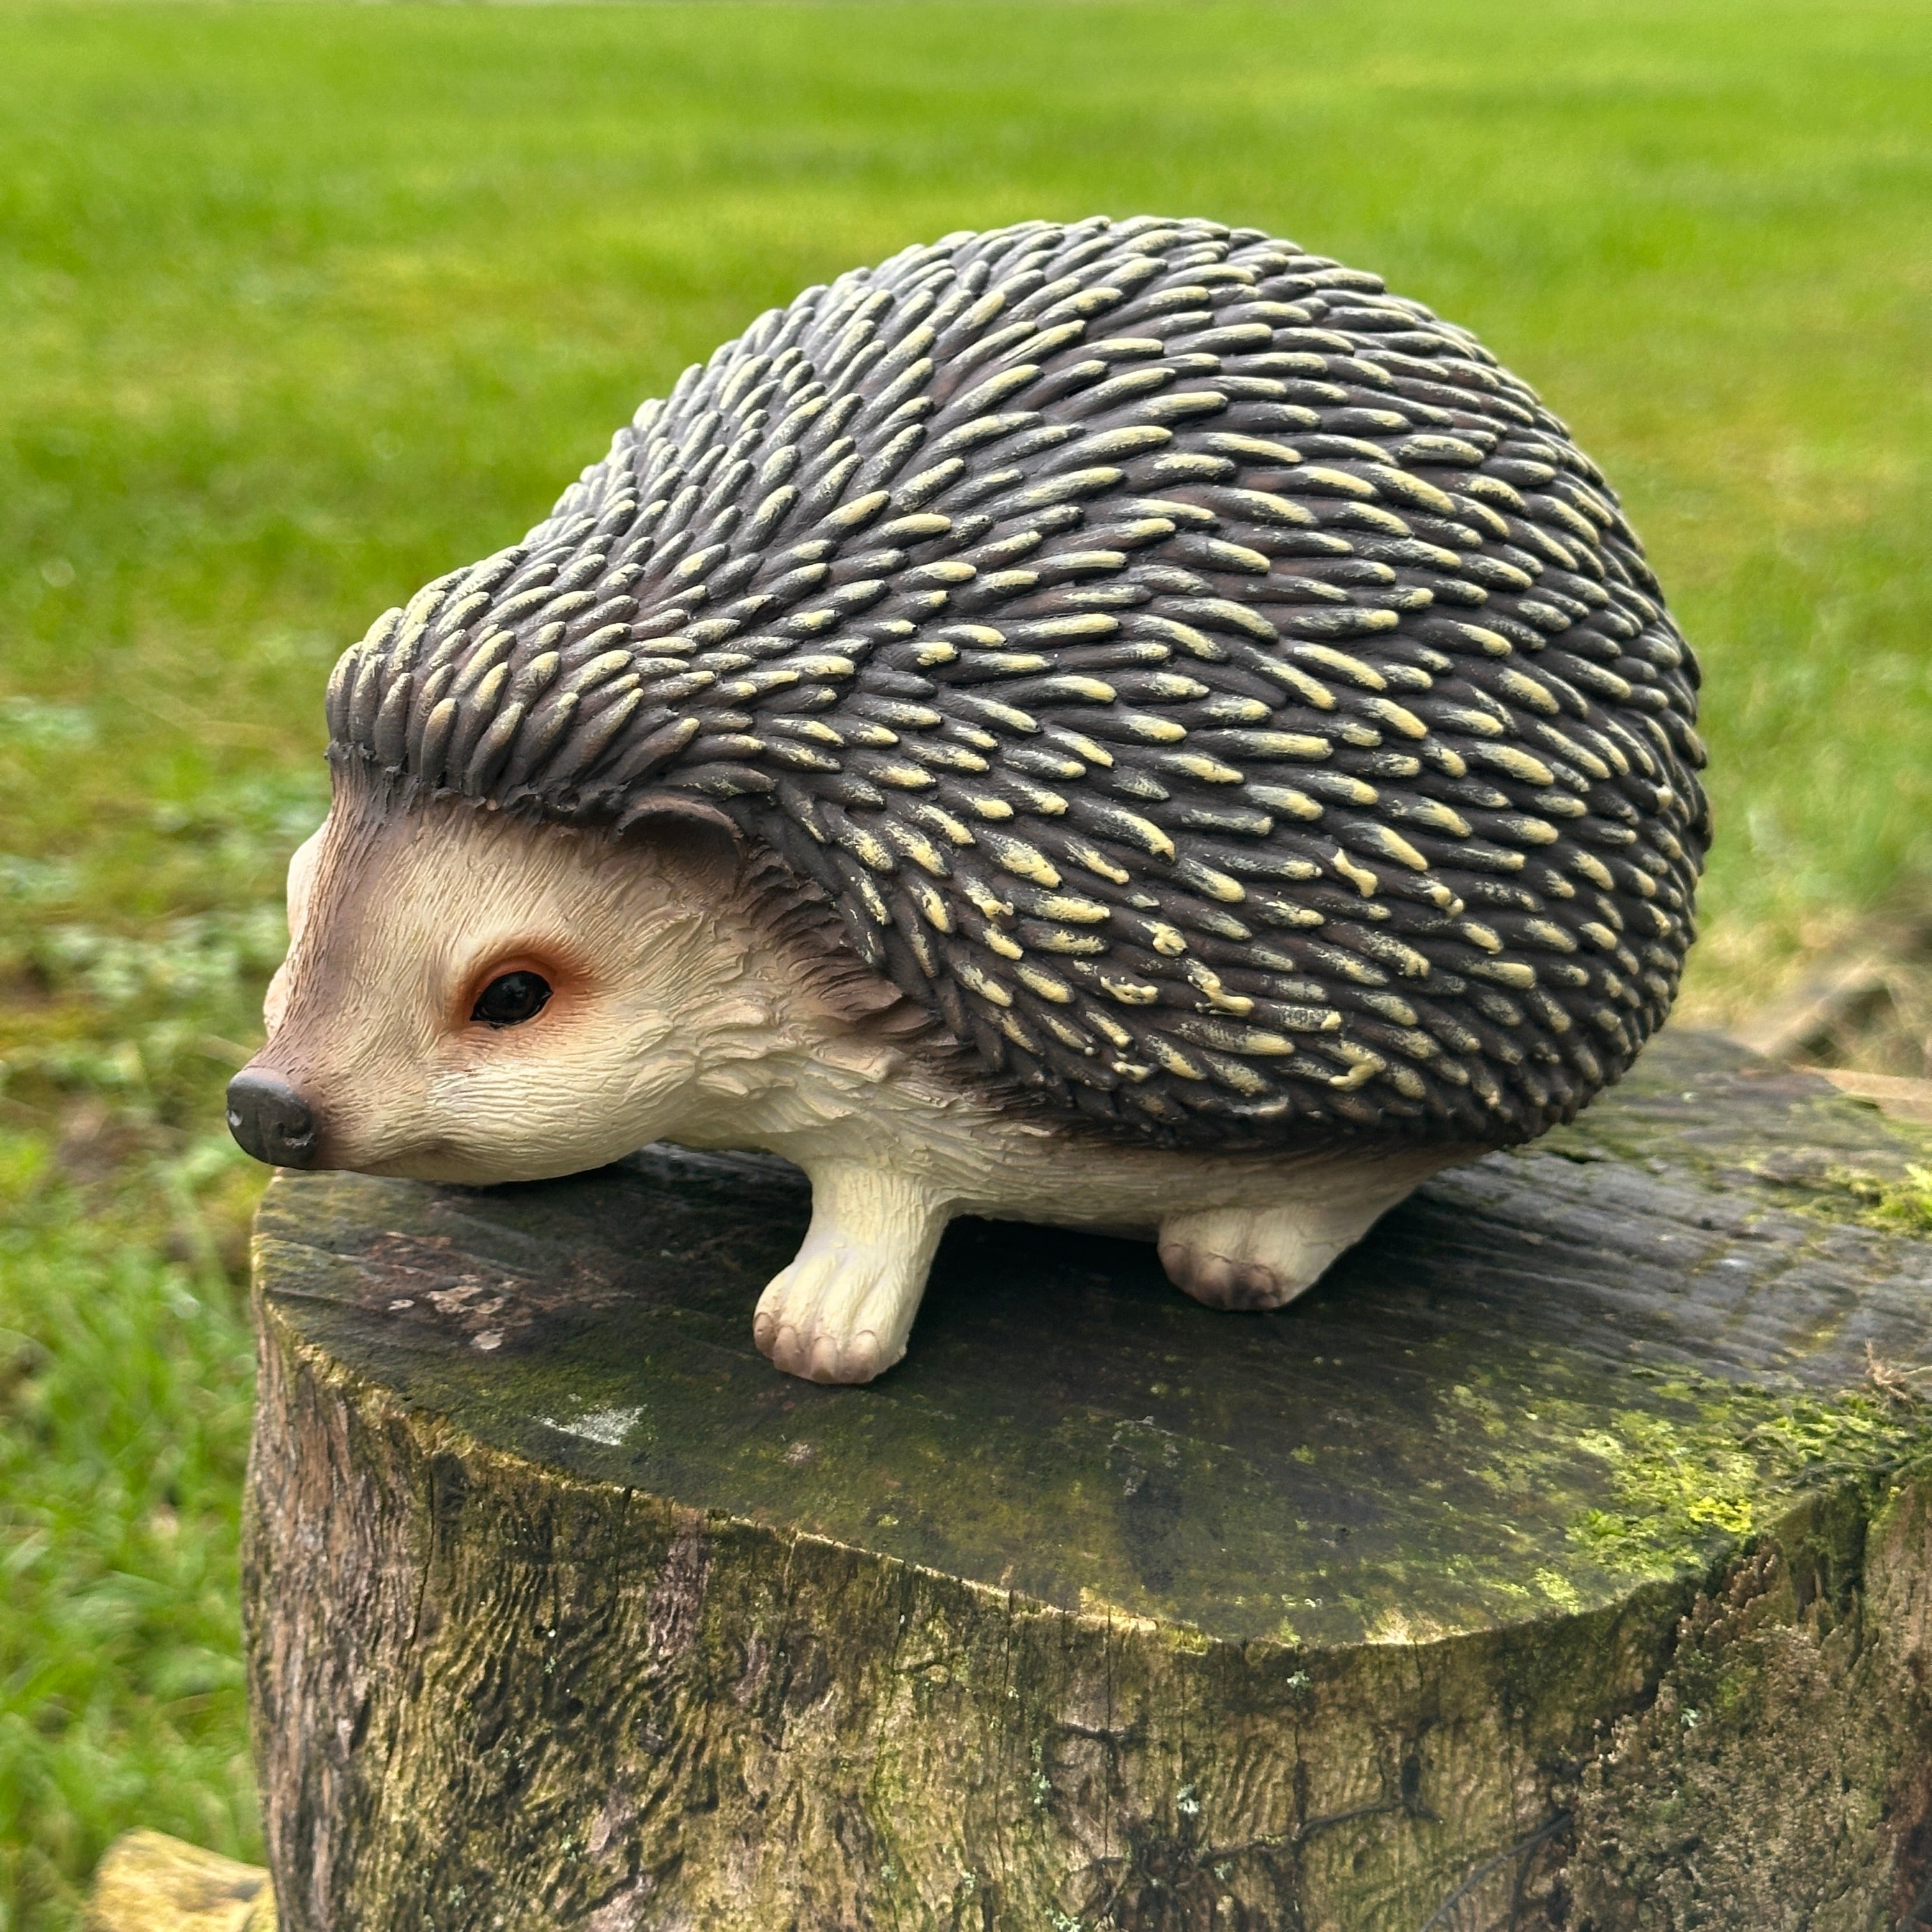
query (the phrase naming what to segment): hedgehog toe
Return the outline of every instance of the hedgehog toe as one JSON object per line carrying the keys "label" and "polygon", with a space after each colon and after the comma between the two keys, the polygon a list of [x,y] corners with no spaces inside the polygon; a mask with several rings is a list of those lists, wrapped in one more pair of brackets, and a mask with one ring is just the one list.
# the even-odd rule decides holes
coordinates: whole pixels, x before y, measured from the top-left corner
{"label": "hedgehog toe", "polygon": [[811,1342],[808,1358],[803,1370],[805,1378],[826,1384],[870,1379],[879,1367],[875,1337],[866,1334],[842,1339],[822,1334]]}

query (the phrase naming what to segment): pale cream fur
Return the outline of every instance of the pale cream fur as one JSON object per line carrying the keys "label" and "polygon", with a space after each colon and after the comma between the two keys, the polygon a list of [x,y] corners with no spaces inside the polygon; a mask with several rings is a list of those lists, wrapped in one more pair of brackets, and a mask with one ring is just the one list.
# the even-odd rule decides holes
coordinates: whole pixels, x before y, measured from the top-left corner
{"label": "pale cream fur", "polygon": [[[1477,1149],[1399,1144],[1275,1154],[1161,1150],[1047,1126],[947,1078],[940,1060],[896,1045],[820,990],[822,963],[775,934],[730,850],[532,826],[458,801],[374,822],[339,808],[290,866],[290,951],[266,1002],[270,1039],[255,1064],[292,1082],[320,1117],[320,1166],[472,1184],[542,1178],[595,1167],[659,1138],[701,1149],[763,1148],[796,1162],[812,1182],[813,1217],[799,1255],[764,1290],[754,1318],[757,1343],[781,1369],[822,1382],[866,1381],[901,1358],[939,1238],[952,1216],[967,1214],[1156,1238],[1169,1275],[1199,1299],[1227,1307],[1274,1307],[1300,1292],[1423,1178]],[[476,986],[496,970],[532,961],[559,984],[550,1006],[525,1025],[493,1030],[467,1018]]]}

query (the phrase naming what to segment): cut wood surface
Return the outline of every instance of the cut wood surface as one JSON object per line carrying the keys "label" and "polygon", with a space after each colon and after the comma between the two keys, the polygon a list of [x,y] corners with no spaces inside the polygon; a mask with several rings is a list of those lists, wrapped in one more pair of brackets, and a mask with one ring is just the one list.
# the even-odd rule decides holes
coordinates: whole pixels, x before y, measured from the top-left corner
{"label": "cut wood surface", "polygon": [[1918,1682],[1932,1639],[1932,1438],[1916,1391],[1932,1366],[1922,1135],[1714,1037],[1667,1034],[1577,1126],[1432,1181],[1300,1301],[1273,1316],[1218,1315],[1174,1293],[1149,1247],[1030,1228],[962,1223],[947,1238],[905,1363],[868,1388],[822,1389],[778,1376],[751,1345],[750,1308],[803,1230],[804,1183],[777,1163],[651,1151],[624,1167],[555,1184],[475,1192],[343,1175],[279,1178],[260,1220],[261,1384],[244,1574],[256,1750],[283,1925],[290,1932],[1057,1928],[1893,1928],[1914,1907],[1932,1850],[1932,1721]]}

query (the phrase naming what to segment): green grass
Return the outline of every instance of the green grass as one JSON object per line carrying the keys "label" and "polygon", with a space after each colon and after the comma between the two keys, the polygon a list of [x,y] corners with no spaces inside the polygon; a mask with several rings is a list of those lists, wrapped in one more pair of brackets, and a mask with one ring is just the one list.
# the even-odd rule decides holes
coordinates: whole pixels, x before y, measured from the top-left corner
{"label": "green grass", "polygon": [[0,1924],[66,1922],[46,1909],[98,1854],[104,1832],[136,1820],[231,1850],[254,1841],[243,1733],[235,1596],[235,1516],[250,1391],[246,1329],[220,1270],[202,1276],[119,1227],[94,1226],[68,1189],[44,1182],[47,1149],[31,1136],[0,1130],[0,1199],[14,1220],[0,1246]]}
{"label": "green grass", "polygon": [[252,1180],[218,1136],[218,1093],[278,944],[273,903],[282,859],[319,808],[320,686],[335,651],[424,578],[520,535],[636,404],[766,304],[913,238],[1022,217],[1159,209],[1260,224],[1366,266],[1478,330],[1564,415],[1622,489],[1704,663],[1719,834],[1690,1001],[1706,1015],[1747,1005],[1852,916],[1932,871],[1932,443],[1923,321],[1932,296],[1932,13],[1923,4],[1312,0],[1302,5],[700,5],[541,9],[70,7],[0,10],[0,1157],[9,1229],[0,1246],[0,1932],[72,1924],[76,1886],[111,1833],[136,1821],[249,1850],[232,1579],[246,1366],[234,1284]]}

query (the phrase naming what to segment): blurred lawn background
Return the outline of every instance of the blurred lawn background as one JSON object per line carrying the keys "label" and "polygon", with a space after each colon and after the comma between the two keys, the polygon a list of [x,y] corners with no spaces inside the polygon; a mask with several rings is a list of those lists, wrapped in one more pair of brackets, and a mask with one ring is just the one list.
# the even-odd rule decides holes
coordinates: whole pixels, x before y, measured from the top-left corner
{"label": "blurred lawn background", "polygon": [[1719,1019],[1756,1004],[1861,914],[1932,872],[1931,9],[1879,0],[1788,7],[1755,0],[1307,0],[1302,4],[718,4],[544,8],[68,6],[0,10],[0,1932],[73,1925],[78,1885],[112,1834],[139,1822],[244,1856],[255,1850],[233,1601],[236,1504],[249,1399],[242,1269],[256,1177],[220,1131],[220,1088],[256,1037],[259,989],[280,948],[280,868],[323,806],[320,687],[335,652],[424,579],[518,537],[636,405],[768,304],[913,239],[1027,217],[1162,211],[1262,226],[1364,267],[1477,330],[1569,420],[1624,495],[1704,664],[1719,833],[1687,1010]]}

